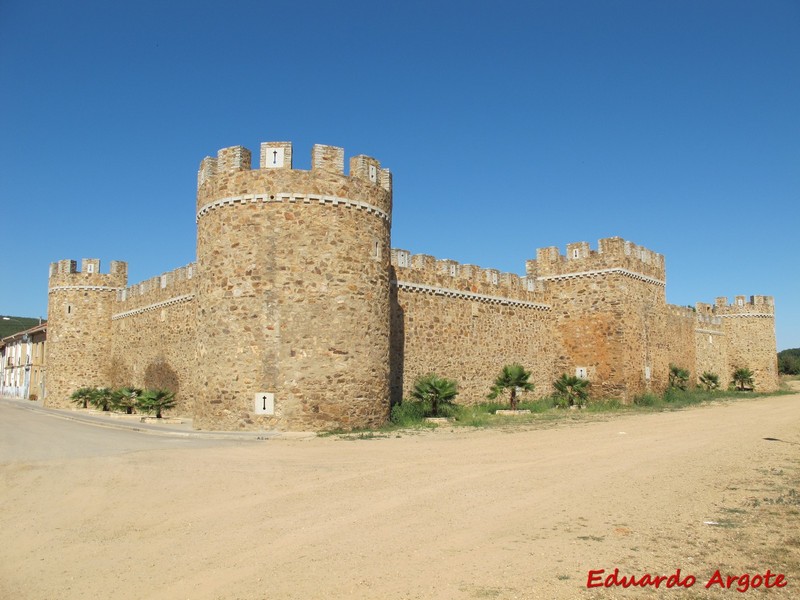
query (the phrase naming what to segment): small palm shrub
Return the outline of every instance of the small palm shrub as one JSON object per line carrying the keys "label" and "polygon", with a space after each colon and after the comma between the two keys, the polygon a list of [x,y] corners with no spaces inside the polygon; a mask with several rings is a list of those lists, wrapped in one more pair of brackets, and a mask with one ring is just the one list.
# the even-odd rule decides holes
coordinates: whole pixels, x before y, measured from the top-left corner
{"label": "small palm shrub", "polygon": [[451,404],[458,394],[456,382],[431,373],[418,378],[411,393],[412,397],[423,402],[430,402],[431,408],[431,416],[436,417],[440,416],[440,407],[445,404]]}
{"label": "small palm shrub", "polygon": [[171,409],[176,405],[175,394],[167,390],[161,389],[147,390],[139,396],[137,403],[137,408],[148,413],[156,412],[156,418],[162,418],[162,411]]}
{"label": "small palm shrub", "polygon": [[589,381],[575,376],[570,376],[566,374],[562,374],[553,384],[556,391],[554,397],[556,405],[562,408],[573,406],[583,407],[588,397],[588,391]]}
{"label": "small palm shrub", "polygon": [[699,379],[701,384],[705,389],[707,391],[711,391],[717,389],[719,386],[719,376],[711,372],[706,371],[701,375]]}
{"label": "small palm shrub", "polygon": [[518,391],[533,391],[534,385],[528,381],[531,372],[525,370],[522,365],[515,363],[503,367],[501,372],[496,379],[487,398],[491,400],[495,399],[508,388],[510,391],[510,406],[511,410],[517,410],[518,403],[517,394]]}
{"label": "small palm shrub", "polygon": [[126,414],[133,414],[138,402],[138,398],[142,393],[141,389],[133,387],[123,387],[113,391],[112,395],[111,404],[114,409],[126,412]]}
{"label": "small palm shrub", "polygon": [[686,390],[690,374],[688,370],[671,364],[669,374],[669,387]]}
{"label": "small palm shrub", "polygon": [[732,378],[732,382],[738,391],[752,390],[754,388],[753,373],[749,368],[735,368]]}
{"label": "small palm shrub", "polygon": [[70,397],[72,402],[82,408],[88,408],[88,404],[92,397],[95,388],[87,387],[81,387],[73,392]]}
{"label": "small palm shrub", "polygon": [[108,388],[102,387],[93,389],[89,401],[94,407],[103,411],[109,411],[112,398],[112,391]]}

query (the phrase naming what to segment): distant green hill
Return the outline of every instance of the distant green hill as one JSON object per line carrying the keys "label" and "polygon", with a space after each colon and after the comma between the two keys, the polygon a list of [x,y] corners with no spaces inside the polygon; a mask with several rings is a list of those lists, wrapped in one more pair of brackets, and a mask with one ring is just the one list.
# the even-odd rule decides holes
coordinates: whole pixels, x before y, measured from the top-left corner
{"label": "distant green hill", "polygon": [[6,337],[15,333],[32,327],[39,324],[39,318],[19,317],[7,315],[8,320],[0,319],[0,338]]}
{"label": "distant green hill", "polygon": [[793,349],[787,349],[778,353],[778,360],[779,372],[782,374],[787,374],[796,375],[800,374],[800,348]]}

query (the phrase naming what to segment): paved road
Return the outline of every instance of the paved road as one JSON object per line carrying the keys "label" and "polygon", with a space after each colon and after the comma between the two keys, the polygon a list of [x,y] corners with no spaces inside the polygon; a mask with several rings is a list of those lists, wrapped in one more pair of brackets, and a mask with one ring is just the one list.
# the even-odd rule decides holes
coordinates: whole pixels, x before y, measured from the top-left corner
{"label": "paved road", "polygon": [[146,450],[174,448],[205,448],[215,446],[221,447],[254,442],[250,439],[227,440],[178,437],[152,435],[131,430],[102,427],[56,416],[50,413],[33,409],[18,401],[0,400],[0,462],[42,461],[60,459],[111,456]]}

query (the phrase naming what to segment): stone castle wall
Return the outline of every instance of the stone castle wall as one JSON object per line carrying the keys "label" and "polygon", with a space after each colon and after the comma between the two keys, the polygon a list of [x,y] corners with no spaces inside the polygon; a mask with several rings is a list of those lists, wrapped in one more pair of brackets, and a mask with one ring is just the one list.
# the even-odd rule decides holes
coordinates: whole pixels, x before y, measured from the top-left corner
{"label": "stone castle wall", "polygon": [[664,256],[617,237],[599,240],[597,250],[592,250],[586,242],[569,243],[563,256],[556,247],[538,248],[535,260],[529,260],[526,265],[528,278],[535,278],[552,304],[555,335],[560,342],[561,349],[556,367],[559,372],[585,375],[591,382],[592,394],[598,397],[613,397],[628,401],[647,391],[660,391],[666,384],[664,372],[667,360],[664,338],[665,329]]}
{"label": "stone castle wall", "polygon": [[195,295],[196,279],[196,264],[191,264],[117,291],[112,314],[112,341],[110,371],[110,384],[115,387],[126,385],[149,389],[168,389],[176,394],[176,411],[181,414],[193,414],[196,389],[197,360],[196,351],[197,321]]}
{"label": "stone castle wall", "polygon": [[719,376],[720,387],[725,388],[729,378],[728,339],[723,328],[722,319],[712,313],[711,305],[697,302],[694,315],[695,327],[695,361],[696,369],[693,374],[693,381],[699,384],[699,378],[705,371]]}
{"label": "stone castle wall", "polygon": [[[312,149],[312,171],[293,170],[288,142],[262,144],[260,169],[250,169],[250,151],[240,147],[222,149],[216,158],[202,161],[197,199],[199,280],[197,289],[199,379],[194,418],[199,427],[320,429],[361,427],[381,424],[388,417],[389,353],[389,245],[391,210],[391,176],[375,159],[361,155],[351,159],[349,176],[344,174],[344,150],[319,144]],[[253,398],[274,394],[274,410],[259,410]]]}
{"label": "stone castle wall", "polygon": [[70,405],[70,395],[79,388],[88,386],[99,387],[108,385],[110,375],[108,359],[110,355],[113,335],[111,317],[116,292],[127,284],[127,264],[112,260],[109,273],[101,273],[99,259],[83,259],[80,271],[75,260],[63,260],[50,265],[48,300],[48,325],[47,388],[48,406],[65,407]]}
{"label": "stone castle wall", "polygon": [[392,313],[392,401],[397,402],[409,394],[417,377],[433,372],[456,380],[459,388],[458,402],[468,404],[484,401],[491,385],[505,364],[518,362],[531,371],[536,397],[550,392],[557,350],[549,319],[550,307],[535,289],[535,281],[516,275],[435,258],[427,255],[411,255],[406,250],[392,249],[396,296]]}
{"label": "stone castle wall", "polygon": [[752,368],[759,391],[777,388],[773,300],[767,296],[718,300],[714,305],[698,303],[695,309],[666,305],[664,256],[618,237],[600,239],[596,251],[586,242],[569,243],[564,254],[556,247],[540,248],[522,276],[390,248],[392,176],[376,159],[362,155],[351,157],[346,175],[343,149],[331,146],[313,146],[310,171],[293,169],[290,142],[262,143],[258,169],[251,168],[251,151],[236,145],[202,161],[197,178],[197,262],[128,287],[126,263],[112,262],[110,274],[99,273],[99,260],[84,260],[80,272],[72,260],[51,265],[48,335],[49,353],[47,405],[65,406],[72,391],[85,385],[164,387],[176,392],[179,412],[192,414],[196,427],[219,429],[325,429],[373,426],[387,419],[390,404],[408,396],[417,377],[432,372],[458,381],[461,403],[482,402],[503,365],[517,361],[531,371],[535,397],[551,393],[553,381],[563,373],[589,378],[592,397],[632,401],[640,394],[665,390],[671,363],[690,370],[693,382],[705,371],[717,373],[725,386],[736,366]]}
{"label": "stone castle wall", "polygon": [[721,319],[727,345],[728,372],[721,379],[721,383],[725,384],[730,382],[733,371],[737,368],[747,368],[753,371],[755,388],[761,391],[775,391],[778,387],[778,374],[774,319],[774,299],[768,296],[752,296],[748,299],[744,296],[736,296],[732,304],[728,304],[728,299],[723,297],[717,298],[712,312]]}

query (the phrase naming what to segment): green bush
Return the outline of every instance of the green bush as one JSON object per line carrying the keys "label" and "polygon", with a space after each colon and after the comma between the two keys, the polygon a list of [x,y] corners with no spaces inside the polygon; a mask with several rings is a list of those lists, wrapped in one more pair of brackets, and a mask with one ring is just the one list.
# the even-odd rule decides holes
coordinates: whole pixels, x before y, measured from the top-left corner
{"label": "green bush", "polygon": [[425,406],[426,402],[421,401],[404,400],[392,407],[390,414],[390,422],[397,427],[409,428],[423,425],[426,415],[430,408]]}
{"label": "green bush", "polygon": [[163,389],[157,389],[153,390],[146,390],[138,399],[137,404],[137,408],[145,412],[149,413],[156,412],[156,418],[162,418],[162,411],[170,409],[174,407],[176,402],[174,393]]}
{"label": "green bush", "polygon": [[557,406],[564,408],[575,406],[581,407],[587,402],[589,381],[573,375],[562,374],[553,384],[555,391],[554,398]]}
{"label": "green bush", "polygon": [[670,388],[676,388],[682,390],[687,389],[688,381],[691,373],[686,369],[670,363],[669,370],[669,384]]}
{"label": "green bush", "polygon": [[440,377],[434,373],[431,373],[418,378],[411,393],[412,397],[430,407],[428,416],[435,417],[444,416],[448,406],[452,406],[452,403],[458,393],[455,381]]}
{"label": "green bush", "polygon": [[535,385],[530,383],[529,379],[531,372],[525,370],[522,365],[515,363],[506,365],[502,369],[491,388],[491,392],[486,398],[490,400],[494,400],[507,389],[510,390],[510,410],[518,410],[518,392],[527,391],[533,391]]}
{"label": "green bush", "polygon": [[112,398],[112,391],[108,388],[103,387],[99,388],[94,388],[91,393],[91,396],[88,401],[97,409],[101,409],[103,411],[109,411]]}
{"label": "green bush", "polygon": [[94,388],[90,387],[81,387],[73,392],[70,397],[72,402],[82,408],[88,408],[88,404],[93,396]]}
{"label": "green bush", "polygon": [[139,398],[142,394],[142,390],[134,387],[123,387],[112,391],[111,405],[114,410],[118,410],[126,412],[126,414],[133,414],[138,402]]}
{"label": "green bush", "polygon": [[712,372],[705,371],[700,377],[700,382],[704,388],[708,391],[714,390],[719,387],[719,376]]}
{"label": "green bush", "polygon": [[638,406],[654,406],[660,403],[660,398],[652,393],[647,393],[640,396],[636,396],[634,399],[634,404]]}
{"label": "green bush", "polygon": [[587,411],[592,412],[599,412],[616,411],[622,409],[623,407],[622,403],[617,399],[610,399],[608,400],[593,400],[586,405]]}

